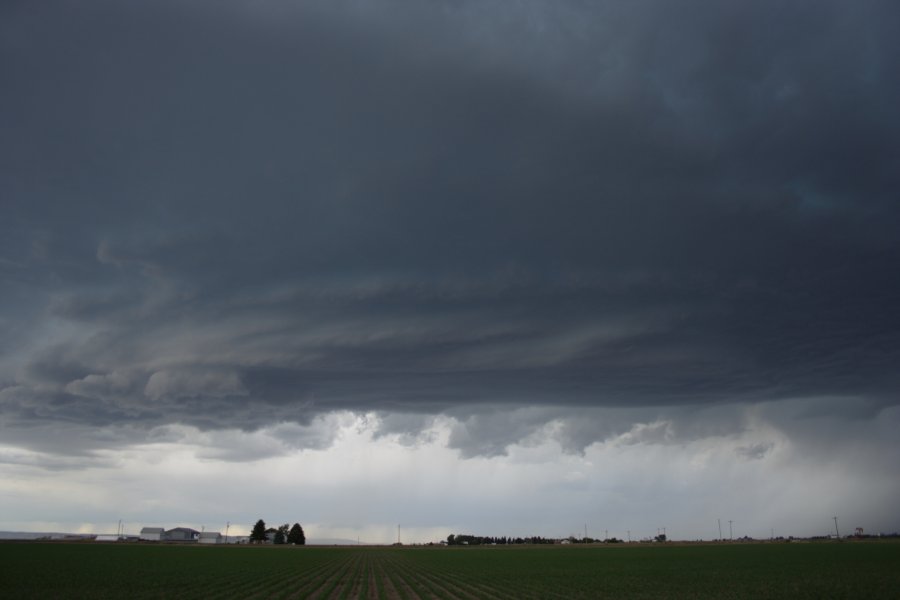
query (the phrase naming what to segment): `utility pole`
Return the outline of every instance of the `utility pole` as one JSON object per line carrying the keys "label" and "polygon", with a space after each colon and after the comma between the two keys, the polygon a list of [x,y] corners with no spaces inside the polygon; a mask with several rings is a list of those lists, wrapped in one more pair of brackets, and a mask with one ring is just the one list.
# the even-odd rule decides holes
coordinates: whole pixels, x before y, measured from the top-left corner
{"label": "utility pole", "polygon": [[587,531],[586,522],[584,525],[584,539],[586,542],[587,536]]}
{"label": "utility pole", "polygon": [[718,523],[719,537],[719,541],[722,541],[722,535],[721,518],[717,519]]}
{"label": "utility pole", "polygon": [[838,528],[838,519],[835,515],[833,518],[835,525],[836,535],[837,539],[840,539]]}
{"label": "utility pole", "polygon": [[609,539],[608,533],[608,529],[606,530],[605,531],[605,536],[604,541]]}
{"label": "utility pole", "polygon": [[729,520],[729,524],[730,540],[733,541],[733,531],[732,527],[733,521],[731,520]]}
{"label": "utility pole", "polygon": [[401,544],[401,537],[400,528],[400,524],[398,524],[398,545]]}
{"label": "utility pole", "polygon": [[226,524],[226,531],[225,542],[227,545],[228,541],[228,535],[230,526],[230,522],[229,520]]}
{"label": "utility pole", "polygon": [[628,540],[629,544],[631,541],[630,530],[627,530]]}

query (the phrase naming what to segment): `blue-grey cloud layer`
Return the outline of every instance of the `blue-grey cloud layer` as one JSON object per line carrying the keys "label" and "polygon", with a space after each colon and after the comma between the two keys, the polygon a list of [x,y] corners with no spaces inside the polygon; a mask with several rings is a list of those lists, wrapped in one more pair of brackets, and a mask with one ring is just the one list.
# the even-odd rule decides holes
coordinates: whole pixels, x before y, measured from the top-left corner
{"label": "blue-grey cloud layer", "polygon": [[[661,407],[823,396],[847,398],[847,411],[871,417],[896,400],[900,359],[900,203],[900,77],[900,12],[891,2],[686,2],[572,2],[303,3],[146,3],[6,2],[0,10],[0,202],[0,417],[7,429],[54,423],[149,426],[179,422],[206,428],[257,427],[279,420],[304,421],[332,409],[466,415],[500,405]],[[470,439],[473,449],[496,444]]]}

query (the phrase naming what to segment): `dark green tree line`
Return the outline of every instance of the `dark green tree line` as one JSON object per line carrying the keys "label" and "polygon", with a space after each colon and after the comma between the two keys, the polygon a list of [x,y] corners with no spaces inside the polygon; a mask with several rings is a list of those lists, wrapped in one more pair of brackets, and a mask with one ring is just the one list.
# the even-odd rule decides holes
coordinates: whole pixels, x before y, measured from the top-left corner
{"label": "dark green tree line", "polygon": [[251,543],[264,544],[270,539],[274,544],[281,545],[287,544],[300,545],[305,545],[306,539],[302,526],[298,523],[294,523],[292,527],[286,523],[276,528],[266,528],[265,520],[259,519],[253,527],[249,538]]}

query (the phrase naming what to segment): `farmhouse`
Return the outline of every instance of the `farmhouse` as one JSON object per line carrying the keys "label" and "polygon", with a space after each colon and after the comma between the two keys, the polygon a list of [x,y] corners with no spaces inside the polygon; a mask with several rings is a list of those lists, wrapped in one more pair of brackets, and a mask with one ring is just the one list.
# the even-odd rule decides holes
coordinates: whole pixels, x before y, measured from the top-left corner
{"label": "farmhouse", "polygon": [[139,539],[147,541],[163,541],[165,538],[165,530],[160,527],[143,527],[140,532]]}

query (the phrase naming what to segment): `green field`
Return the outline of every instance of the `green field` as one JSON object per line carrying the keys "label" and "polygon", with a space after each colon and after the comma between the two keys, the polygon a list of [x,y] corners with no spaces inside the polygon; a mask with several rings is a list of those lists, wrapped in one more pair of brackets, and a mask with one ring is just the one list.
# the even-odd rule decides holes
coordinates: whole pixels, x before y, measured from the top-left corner
{"label": "green field", "polygon": [[900,598],[900,543],[878,542],[685,545],[478,547],[211,547],[139,544],[63,543],[0,543],[0,598],[401,598],[485,598],[492,599],[553,598]]}

